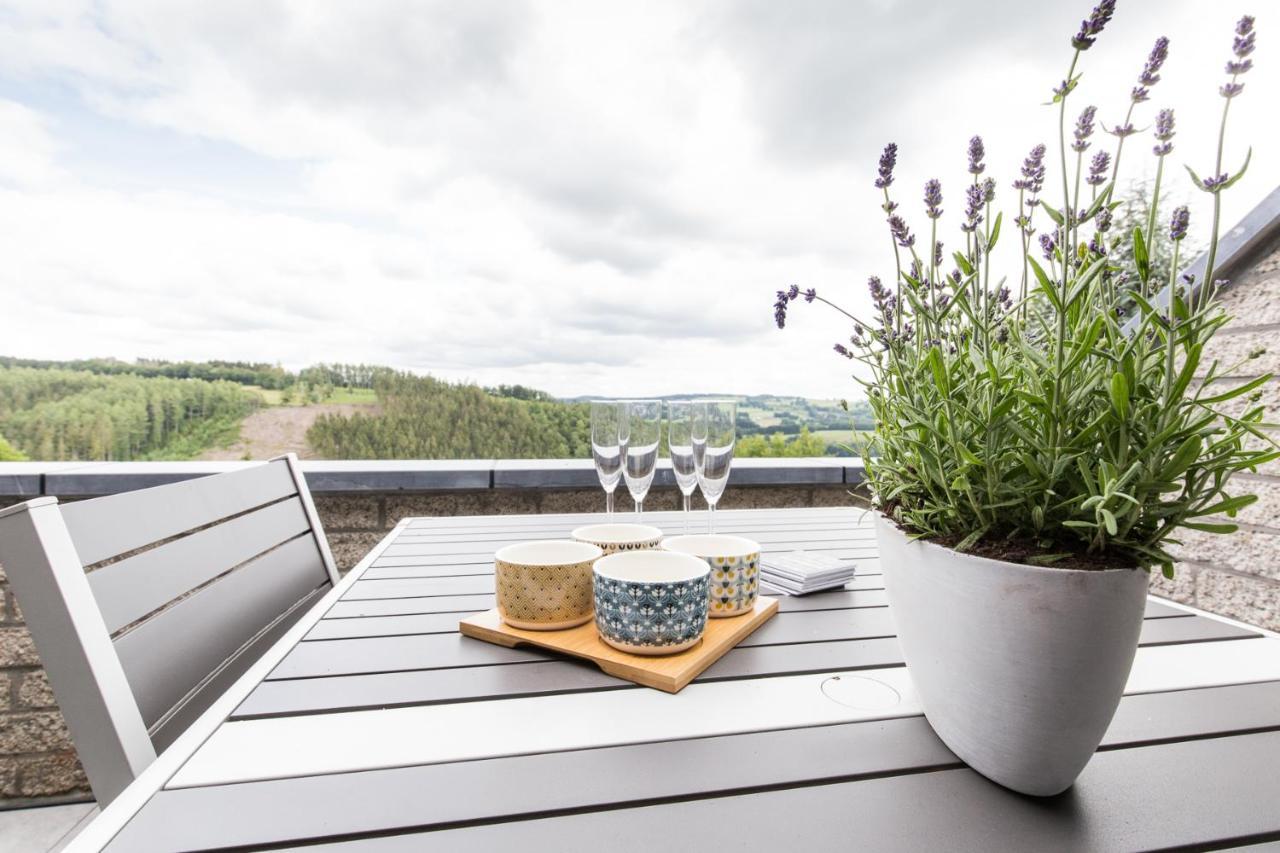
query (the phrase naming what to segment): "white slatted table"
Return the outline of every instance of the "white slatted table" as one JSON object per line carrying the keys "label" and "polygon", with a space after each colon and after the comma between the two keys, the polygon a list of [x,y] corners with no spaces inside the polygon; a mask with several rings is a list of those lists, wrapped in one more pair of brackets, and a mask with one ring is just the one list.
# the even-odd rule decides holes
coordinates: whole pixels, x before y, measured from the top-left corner
{"label": "white slatted table", "polygon": [[[79,849],[122,851],[289,848],[391,851],[527,850],[806,849],[1132,850],[1189,845],[1206,848],[1280,839],[1280,638],[1151,599],[1125,698],[1098,754],[1071,792],[1045,801],[1010,794],[962,766],[932,733],[921,714],[895,637],[868,518],[855,509],[725,511],[717,515],[718,530],[751,535],[768,550],[811,549],[857,560],[858,576],[845,590],[782,600],[780,614],[676,696],[630,685],[581,663],[462,638],[456,630],[459,617],[492,606],[492,552],[506,542],[559,537],[596,516],[564,515],[407,519],[78,839]],[[821,684],[838,673],[891,685],[901,700],[851,707],[827,698]],[[649,513],[645,521],[679,532],[679,513]]]}

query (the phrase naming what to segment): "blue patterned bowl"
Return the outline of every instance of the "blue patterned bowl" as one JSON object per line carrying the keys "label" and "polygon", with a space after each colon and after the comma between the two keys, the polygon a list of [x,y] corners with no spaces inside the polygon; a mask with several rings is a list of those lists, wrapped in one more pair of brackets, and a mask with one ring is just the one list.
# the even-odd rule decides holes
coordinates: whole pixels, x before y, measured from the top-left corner
{"label": "blue patterned bowl", "polygon": [[663,540],[662,546],[664,550],[692,555],[704,560],[710,568],[709,597],[709,616],[713,618],[738,616],[753,611],[758,594],[760,545],[752,540],[737,536],[718,534],[673,536]]}
{"label": "blue patterned bowl", "polygon": [[708,589],[709,567],[705,562],[691,556],[654,550],[621,552],[600,558],[594,565],[594,597],[596,626],[602,640],[614,648],[634,654],[661,655],[676,653],[696,645],[701,639],[706,625],[709,596]]}

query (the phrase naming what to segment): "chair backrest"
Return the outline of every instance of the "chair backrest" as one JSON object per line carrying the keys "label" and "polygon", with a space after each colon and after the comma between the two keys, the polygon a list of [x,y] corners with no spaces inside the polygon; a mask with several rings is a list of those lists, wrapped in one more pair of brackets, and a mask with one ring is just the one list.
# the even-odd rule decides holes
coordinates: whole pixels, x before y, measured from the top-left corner
{"label": "chair backrest", "polygon": [[49,496],[0,510],[0,560],[11,582],[98,801],[104,807],[338,580],[334,562],[295,456],[291,455],[243,470],[67,504]]}

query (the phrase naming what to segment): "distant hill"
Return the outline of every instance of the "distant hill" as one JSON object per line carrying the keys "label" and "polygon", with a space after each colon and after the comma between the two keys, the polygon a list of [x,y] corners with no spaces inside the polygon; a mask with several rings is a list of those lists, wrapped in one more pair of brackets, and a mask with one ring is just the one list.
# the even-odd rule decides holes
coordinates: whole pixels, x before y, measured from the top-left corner
{"label": "distant hill", "polygon": [[[320,458],[584,458],[589,455],[589,395],[561,399],[541,390],[517,384],[480,387],[367,364],[317,364],[294,373],[278,365],[237,361],[179,362],[101,358],[55,361],[0,356],[0,459],[91,460],[218,458],[264,458],[289,451]],[[738,400],[738,430],[744,455],[845,455],[855,432],[872,428],[867,403],[782,395],[670,394],[660,398],[720,397]]]}
{"label": "distant hill", "polygon": [[[819,399],[780,395],[748,395],[701,393],[692,395],[687,394],[657,395],[654,399],[670,400],[674,399],[711,398],[732,399],[738,401],[739,421],[739,433],[744,435],[781,433],[785,435],[798,435],[805,426],[812,432],[866,430],[873,429],[874,423],[869,406],[865,400],[847,402],[836,399]],[[594,399],[614,399],[595,396],[561,398],[564,402],[584,403]]]}

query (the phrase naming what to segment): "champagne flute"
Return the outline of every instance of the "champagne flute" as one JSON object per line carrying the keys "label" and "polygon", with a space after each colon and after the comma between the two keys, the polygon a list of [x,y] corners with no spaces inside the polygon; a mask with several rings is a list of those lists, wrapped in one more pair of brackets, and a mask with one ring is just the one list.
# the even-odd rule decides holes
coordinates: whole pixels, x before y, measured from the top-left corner
{"label": "champagne flute", "polygon": [[674,476],[683,500],[684,522],[684,533],[689,534],[689,520],[691,512],[691,497],[697,486],[697,476],[694,452],[694,436],[695,410],[699,404],[688,400],[678,400],[668,402],[668,443]]}
{"label": "champagne flute", "polygon": [[708,505],[708,533],[714,533],[714,517],[716,504],[724,492],[729,476],[736,436],[736,400],[701,400],[695,408],[693,436],[695,464],[697,479]]}
{"label": "champagne flute", "polygon": [[637,523],[641,520],[644,500],[654,478],[661,435],[662,409],[660,400],[628,400],[622,402],[620,426],[618,439],[623,458],[623,477],[635,504]]}
{"label": "champagne flute", "polygon": [[614,493],[622,475],[622,449],[620,445],[620,438],[622,419],[622,404],[616,401],[598,400],[591,402],[591,433],[592,455],[598,477],[606,495],[606,512],[611,521],[614,513]]}

